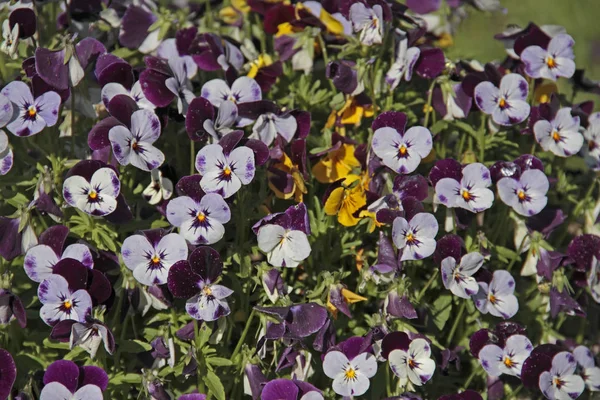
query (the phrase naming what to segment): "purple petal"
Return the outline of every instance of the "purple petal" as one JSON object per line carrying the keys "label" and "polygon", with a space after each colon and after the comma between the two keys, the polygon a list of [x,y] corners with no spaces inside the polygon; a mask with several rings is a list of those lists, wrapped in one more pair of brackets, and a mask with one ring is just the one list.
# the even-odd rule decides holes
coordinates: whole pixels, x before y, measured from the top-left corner
{"label": "purple petal", "polygon": [[462,179],[462,168],[461,164],[457,161],[451,158],[438,161],[430,171],[429,178],[433,185],[436,186],[437,182],[444,178],[450,178],[459,181]]}
{"label": "purple petal", "polygon": [[407,118],[405,113],[392,111],[388,111],[380,114],[373,122],[371,128],[375,131],[381,128],[385,127],[389,127],[395,129],[401,136],[404,132],[406,126]]}
{"label": "purple petal", "polygon": [[263,388],[261,394],[261,400],[296,400],[298,396],[299,390],[297,386],[291,381],[287,379],[276,379],[267,383]]}
{"label": "purple petal", "polygon": [[105,391],[108,385],[108,376],[102,368],[94,366],[86,366],[80,367],[79,386],[80,387],[90,384],[98,386],[102,391]]}
{"label": "purple petal", "polygon": [[206,140],[208,133],[204,128],[204,122],[207,120],[213,120],[215,117],[214,106],[206,99],[202,97],[197,97],[189,103],[185,124],[187,133],[191,140],[196,141],[201,141]]}
{"label": "purple petal", "polygon": [[140,109],[134,99],[127,95],[115,95],[110,101],[107,108],[110,114],[115,118],[125,125],[129,127],[131,126],[131,121],[132,115]]}
{"label": "purple petal", "polygon": [[208,282],[215,282],[217,278],[221,275],[223,266],[218,252],[210,247],[206,246],[199,246],[189,255],[189,264],[192,271],[204,280]]}
{"label": "purple petal", "polygon": [[179,261],[169,268],[168,279],[168,287],[173,296],[180,298],[189,298],[197,294],[200,290],[197,284],[199,277],[196,273],[192,271],[188,262],[186,261]]}
{"label": "purple petal", "polygon": [[175,97],[175,94],[168,89],[166,85],[166,80],[170,77],[151,69],[145,69],[140,75],[139,81],[140,81],[144,95],[151,103],[158,107],[165,107],[169,105]]}
{"label": "purple petal", "polygon": [[176,186],[178,192],[180,196],[187,196],[191,198],[196,202],[200,202],[201,198],[205,195],[200,186],[200,182],[202,178],[200,175],[193,175],[189,176],[182,177],[179,181]]}
{"label": "purple petal", "polygon": [[100,150],[110,146],[109,132],[112,128],[122,124],[119,120],[113,117],[109,117],[102,120],[95,125],[90,131],[88,135],[88,143],[89,147],[93,150]]}
{"label": "purple petal", "polygon": [[23,8],[17,8],[12,11],[9,16],[9,25],[11,32],[15,25],[18,25],[19,39],[25,39],[30,37],[34,35],[37,29],[37,18],[35,13],[33,9],[29,8],[21,7]]}
{"label": "purple petal", "polygon": [[91,37],[86,37],[79,42],[76,46],[75,51],[76,49],[77,58],[82,68],[85,70],[89,64],[95,61],[98,57],[106,52],[106,48],[102,43],[95,39]]}
{"label": "purple petal", "polygon": [[567,251],[567,255],[575,261],[577,270],[584,271],[589,271],[591,268],[593,257],[600,258],[598,255],[598,249],[600,249],[600,237],[592,234],[583,234],[585,235],[580,235],[574,238],[569,245]]}
{"label": "purple petal", "polygon": [[148,36],[148,29],[158,18],[152,13],[147,11],[143,8],[138,6],[129,6],[121,21],[121,30],[119,36],[119,42],[124,46],[130,49],[138,49],[140,46]]}
{"label": "purple petal", "polygon": [[16,380],[17,370],[15,363],[10,353],[6,350],[0,348],[0,398],[4,398],[8,399],[11,393],[15,380]]}
{"label": "purple petal", "polygon": [[43,380],[45,386],[51,382],[56,382],[60,383],[73,393],[77,390],[80,371],[76,364],[74,362],[66,360],[58,360],[49,365],[44,375]]}
{"label": "purple petal", "polygon": [[73,292],[80,289],[85,289],[87,286],[88,273],[89,269],[80,262],[73,259],[67,258],[62,260],[61,260],[54,266],[53,273],[64,277],[68,283],[69,289]]}
{"label": "purple petal", "polygon": [[420,76],[424,78],[431,79],[436,77],[442,73],[445,67],[445,59],[443,51],[440,49],[435,48],[433,49],[427,49],[421,50],[421,54],[419,59],[415,67],[415,72]]}
{"label": "purple petal", "polygon": [[60,90],[65,90],[69,88],[69,72],[67,67],[64,63],[65,55],[65,49],[61,50],[53,51],[42,47],[38,47],[35,52],[36,72],[46,83]]}
{"label": "purple petal", "polygon": [[410,340],[407,334],[403,332],[391,332],[386,335],[383,340],[381,344],[381,356],[385,359],[387,359],[390,353],[394,350],[399,349],[404,350],[408,350],[410,344]]}

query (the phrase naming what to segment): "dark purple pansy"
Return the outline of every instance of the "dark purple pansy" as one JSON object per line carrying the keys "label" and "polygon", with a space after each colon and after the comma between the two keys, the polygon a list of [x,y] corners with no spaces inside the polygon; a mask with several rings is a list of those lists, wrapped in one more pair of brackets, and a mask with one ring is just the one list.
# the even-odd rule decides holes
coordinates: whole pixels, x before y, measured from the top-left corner
{"label": "dark purple pansy", "polygon": [[443,51],[437,48],[432,48],[428,49],[422,49],[418,60],[415,66],[415,72],[420,76],[427,79],[432,79],[440,75],[444,71],[445,65],[445,57]]}
{"label": "dark purple pansy", "polygon": [[148,53],[156,49],[161,42],[158,38],[160,29],[156,29],[151,32],[147,30],[157,21],[158,17],[151,12],[147,8],[135,5],[131,5],[127,9],[121,21],[119,37],[119,41],[123,46],[132,49],[138,49],[143,53]]}
{"label": "dark purple pansy", "polygon": [[0,348],[0,398],[8,399],[11,393],[17,374],[17,368],[15,364],[14,360],[10,353],[6,350]]}
{"label": "dark purple pansy", "polygon": [[30,8],[23,7],[21,8],[17,8],[12,11],[11,12],[8,19],[11,32],[18,24],[18,39],[24,39],[29,38],[35,34],[37,30],[37,19],[34,10]]}
{"label": "dark purple pansy", "polygon": [[586,313],[583,309],[581,305],[570,295],[566,286],[561,292],[554,286],[550,291],[550,313],[553,318],[557,318],[556,317],[560,312],[564,312],[568,315],[576,315],[581,317],[585,317]]}
{"label": "dark purple pansy", "polygon": [[443,237],[437,241],[436,249],[433,256],[434,262],[439,265],[444,259],[448,257],[452,257],[458,261],[466,254],[466,249],[464,241],[460,236],[453,234],[448,234]]}
{"label": "dark purple pansy", "polygon": [[26,328],[27,320],[25,309],[19,297],[8,290],[4,289],[0,289],[0,324],[8,324],[14,318],[22,328]]}
{"label": "dark purple pansy", "polygon": [[48,366],[43,378],[44,386],[40,394],[40,400],[49,399],[70,399],[103,400],[102,392],[108,387],[108,376],[102,368],[94,366],[90,366],[78,367],[74,362],[66,360],[60,360],[54,362]]}
{"label": "dark purple pansy", "polygon": [[386,301],[386,312],[392,316],[399,318],[414,319],[418,317],[417,313],[414,307],[411,303],[409,299],[406,295],[401,296],[395,291],[391,291],[388,295]]}
{"label": "dark purple pansy", "polygon": [[307,303],[295,305],[288,307],[266,307],[256,306],[255,309],[271,316],[277,319],[280,323],[270,323],[267,327],[267,331],[266,335],[267,339],[277,339],[281,338],[298,339],[306,337],[320,330],[328,320],[327,315],[327,310],[323,307],[315,303]]}
{"label": "dark purple pansy", "polygon": [[306,207],[304,203],[300,203],[294,206],[290,206],[285,212],[273,213],[263,218],[253,225],[252,229],[255,234],[258,234],[260,228],[265,225],[270,224],[275,224],[287,229],[299,230],[303,232],[307,235],[311,234],[310,224]]}
{"label": "dark purple pansy", "polygon": [[358,76],[358,71],[354,68],[355,64],[354,62],[343,60],[330,62],[327,66],[326,71],[326,76],[333,81],[334,86],[343,93],[348,94],[356,94],[357,88],[359,87]]}
{"label": "dark purple pansy", "polygon": [[276,379],[266,383],[262,390],[261,396],[261,400],[296,400],[300,399],[309,400],[314,400],[323,399],[323,397],[320,390],[308,383],[298,380],[280,379]]}
{"label": "dark purple pansy", "polygon": [[521,371],[521,379],[525,387],[533,389],[538,389],[540,375],[545,371],[549,371],[552,366],[552,360],[555,355],[560,352],[561,348],[559,346],[551,344],[543,344],[533,349],[528,359],[525,360]]}
{"label": "dark purple pansy", "polygon": [[575,261],[575,269],[582,271],[588,271],[591,269],[593,257],[600,259],[600,237],[592,234],[584,234],[576,237],[569,244],[567,251],[568,256]]}

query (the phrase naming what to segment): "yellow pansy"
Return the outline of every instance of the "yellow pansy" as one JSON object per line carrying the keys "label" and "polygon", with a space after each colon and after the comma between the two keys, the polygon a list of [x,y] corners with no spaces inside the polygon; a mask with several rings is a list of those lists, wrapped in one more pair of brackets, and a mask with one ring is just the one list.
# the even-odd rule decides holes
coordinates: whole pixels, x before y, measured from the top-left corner
{"label": "yellow pansy", "polygon": [[355,293],[347,289],[341,284],[331,285],[328,295],[327,303],[327,307],[329,311],[333,314],[334,318],[337,318],[338,311],[342,311],[342,312],[350,317],[350,313],[347,305],[356,303],[362,301],[366,301],[366,298]]}
{"label": "yellow pansy", "polygon": [[348,96],[344,105],[340,110],[333,110],[328,119],[325,128],[331,128],[338,124],[359,126],[363,117],[372,117],[374,114],[372,105],[360,105],[353,96]]}
{"label": "yellow pansy", "polygon": [[[338,36],[344,34],[344,27],[340,21],[335,18],[328,12],[321,6],[320,15],[315,15],[325,26],[328,32]],[[298,10],[305,10],[312,14],[312,11],[308,8],[302,3],[297,3],[296,8],[296,16],[299,20]]]}
{"label": "yellow pansy", "polygon": [[337,215],[338,222],[345,226],[355,226],[360,221],[360,217],[355,217],[354,214],[359,210],[366,205],[366,194],[363,186],[360,181],[361,177],[357,175],[348,175],[341,185],[333,190],[326,201],[324,210],[327,215]]}
{"label": "yellow pansy", "polygon": [[268,184],[269,188],[275,193],[276,197],[283,199],[289,199],[293,197],[296,202],[303,202],[303,195],[307,193],[307,191],[302,173],[299,170],[298,166],[294,165],[290,157],[284,153],[281,162],[275,164],[271,167],[282,171],[291,176],[293,183],[292,190],[287,193],[283,192],[273,184],[270,178],[276,175],[272,172],[268,172],[269,179]]}
{"label": "yellow pansy", "polygon": [[354,155],[355,150],[355,146],[351,144],[342,144],[340,148],[330,152],[312,168],[312,173],[319,182],[324,183],[331,183],[347,177],[355,167],[360,167],[360,163]]}
{"label": "yellow pansy", "polygon": [[268,66],[274,63],[272,57],[267,54],[260,54],[257,59],[251,62],[249,70],[247,76],[254,79],[257,75],[260,69]]}

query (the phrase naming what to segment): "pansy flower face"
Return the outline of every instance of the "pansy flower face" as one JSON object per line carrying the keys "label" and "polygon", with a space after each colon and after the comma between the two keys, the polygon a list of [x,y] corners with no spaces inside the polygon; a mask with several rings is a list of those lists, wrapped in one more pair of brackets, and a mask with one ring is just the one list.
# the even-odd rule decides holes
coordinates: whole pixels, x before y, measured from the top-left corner
{"label": "pansy flower face", "polygon": [[511,177],[505,177],[499,180],[497,184],[499,197],[506,204],[511,207],[519,214],[525,216],[532,216],[539,213],[546,205],[548,200],[546,196],[549,188],[549,183],[548,179],[544,173],[537,169],[531,169],[523,172],[518,179]]}
{"label": "pansy flower face", "polygon": [[52,274],[54,266],[61,260],[68,259],[76,260],[91,270],[94,267],[92,255],[90,249],[85,244],[76,243],[66,247],[61,254],[57,254],[52,247],[45,244],[39,244],[29,249],[26,254],[24,260],[24,269],[29,278],[36,282],[41,282]]}
{"label": "pansy flower face", "polygon": [[479,252],[474,252],[465,255],[461,258],[459,266],[454,257],[448,257],[442,260],[441,267],[442,280],[445,287],[455,295],[462,298],[468,299],[479,291],[479,286],[473,276],[483,265],[484,258]]}
{"label": "pansy flower face", "polygon": [[400,132],[392,127],[386,126],[380,128],[375,131],[372,142],[372,147],[375,154],[380,157],[385,165],[394,171],[401,174],[408,174],[414,171],[420,163],[422,158],[426,157],[431,152],[432,146],[432,137],[429,130],[423,127],[413,127],[404,132]]}
{"label": "pansy flower face", "polygon": [[551,39],[546,50],[541,47],[536,45],[527,47],[521,54],[521,59],[525,66],[525,70],[528,75],[533,78],[543,78],[555,81],[559,77],[564,77],[569,78],[573,76],[576,66],[575,67],[573,47],[575,42],[571,36],[567,34],[559,34]]}
{"label": "pansy flower face", "polygon": [[486,314],[488,312],[494,316],[509,319],[517,313],[519,307],[517,299],[514,295],[515,285],[514,279],[508,271],[504,270],[496,270],[490,283],[479,282],[479,292],[473,297],[476,306],[481,313]]}
{"label": "pansy flower face", "polygon": [[424,339],[418,338],[411,341],[409,346],[406,350],[398,348],[391,351],[388,356],[388,362],[393,373],[400,378],[400,382],[405,384],[409,381],[416,386],[421,386],[431,379],[435,370],[435,362],[431,357],[431,349],[429,343]]}
{"label": "pansy flower face", "polygon": [[398,45],[398,50],[395,61],[390,68],[386,75],[386,80],[392,91],[396,88],[403,78],[407,82],[411,80],[414,67],[420,55],[420,49],[417,47],[412,47],[408,48],[408,38],[403,38]]}
{"label": "pansy flower face", "polygon": [[28,85],[21,81],[13,81],[3,88],[0,93],[8,98],[17,110],[17,116],[12,122],[8,124],[7,129],[16,136],[29,136],[34,135],[40,132],[47,126],[51,127],[55,125],[58,119],[58,115],[61,99],[57,93],[52,91],[47,92],[34,99],[33,95]]}
{"label": "pansy flower face", "polygon": [[450,208],[455,207],[463,208],[472,212],[481,212],[491,207],[493,202],[494,196],[492,191],[486,188],[491,185],[491,179],[489,170],[482,164],[478,163],[472,163],[463,168],[460,182],[453,178],[445,178],[438,180],[435,189],[439,202]]}
{"label": "pansy flower face", "polygon": [[133,235],[125,239],[122,248],[123,261],[128,268],[133,271],[133,275],[138,282],[148,286],[165,284],[167,282],[168,272],[170,268],[175,262],[187,259],[188,253],[187,243],[183,237],[175,233],[168,234],[161,237],[160,233],[153,231],[149,231],[147,235]]}
{"label": "pansy flower face", "polygon": [[78,175],[74,175],[66,179],[63,186],[63,197],[68,204],[94,216],[103,216],[111,213],[117,208],[117,197],[120,192],[120,182],[115,172],[110,168],[105,167],[97,170],[92,176],[91,180],[87,181],[84,177]]}
{"label": "pansy flower face", "polygon": [[179,113],[185,116],[190,102],[195,98],[189,78],[190,74],[190,66],[196,67],[195,63],[180,58],[176,59],[169,59],[168,63],[174,75],[165,80],[165,85],[177,98],[177,105]]}
{"label": "pansy flower face", "polygon": [[377,371],[377,363],[375,358],[372,354],[364,352],[359,354],[351,360],[341,351],[334,350],[327,353],[323,361],[323,370],[326,375],[333,380],[333,389],[339,396],[361,396],[369,389],[370,383],[369,379],[375,375]]}
{"label": "pansy flower face", "polygon": [[9,146],[8,137],[4,131],[0,129],[0,175],[5,175],[9,172],[13,165],[14,157],[13,151]]}
{"label": "pansy flower face", "polygon": [[223,150],[222,146],[218,144],[212,144],[204,147],[198,152],[195,165],[198,172],[202,175],[202,179],[200,183],[201,188],[207,193],[214,192],[220,193],[224,198],[228,198],[237,192],[242,186],[250,183],[254,177],[255,167],[254,153],[250,148],[243,146],[236,148],[226,155]]}
{"label": "pansy flower face", "polygon": [[577,153],[582,147],[584,140],[583,135],[579,132],[580,120],[578,116],[573,117],[571,114],[571,108],[561,108],[551,122],[543,119],[536,122],[533,127],[536,140],[545,151],[549,151],[560,157],[567,157]]}
{"label": "pansy flower face", "polygon": [[600,112],[592,113],[588,118],[588,128],[583,132],[584,137],[587,142],[587,145],[583,147],[583,153],[588,165],[595,170],[600,170]]}
{"label": "pansy flower face", "polygon": [[[257,101],[262,99],[262,92],[257,82],[251,78],[242,76],[236,79],[230,87],[224,80],[218,79],[214,79],[205,83],[201,90],[201,97],[205,98],[211,102],[215,107],[220,107],[223,102],[228,101],[238,104]],[[250,124],[252,120],[248,118],[239,118],[237,122],[237,127],[242,127]]]}
{"label": "pansy flower face", "polygon": [[530,110],[530,106],[526,101],[528,95],[529,89],[528,83],[521,75],[512,73],[503,77],[498,88],[491,82],[487,81],[479,83],[475,88],[474,95],[476,103],[480,110],[486,114],[491,115],[494,122],[499,125],[508,126],[517,124],[522,122],[529,116]]}
{"label": "pansy flower face", "polygon": [[350,18],[355,33],[356,32],[360,32],[360,41],[365,45],[370,46],[374,44],[381,44],[383,37],[383,27],[384,23],[383,14],[383,8],[379,5],[374,5],[373,8],[369,8],[360,2],[355,2],[350,8]]}
{"label": "pansy flower face", "polygon": [[163,176],[161,171],[158,169],[153,169],[151,172],[151,181],[149,185],[145,188],[142,194],[149,204],[156,205],[162,202],[162,201],[170,199],[173,193],[173,185],[172,181],[168,178]]}
{"label": "pansy flower face", "polygon": [[103,86],[101,93],[101,98],[105,106],[108,107],[108,105],[113,98],[118,95],[126,95],[134,100],[140,109],[153,110],[155,109],[155,105],[148,100],[143,93],[140,81],[136,81],[133,85],[130,90],[126,89],[122,84],[115,82],[110,82]]}
{"label": "pansy flower face", "polygon": [[532,344],[526,336],[517,334],[509,337],[506,341],[504,349],[494,344],[489,344],[483,347],[479,353],[479,361],[488,374],[493,377],[497,377],[504,374],[520,377],[524,361],[528,358],[533,348]]}
{"label": "pansy flower face", "polygon": [[392,237],[394,243],[396,247],[403,250],[401,260],[416,260],[428,257],[435,251],[436,245],[435,237],[439,228],[437,221],[433,215],[428,213],[418,213],[409,221],[401,217],[397,217],[393,222]]}
{"label": "pansy flower face", "polygon": [[45,323],[51,326],[62,320],[69,319],[75,320],[81,322],[85,322],[86,316],[90,314],[92,306],[92,299],[86,290],[82,289],[72,292],[66,279],[62,275],[53,274],[46,278],[40,285],[38,289],[38,296],[40,301],[43,305],[40,311],[40,316]]}
{"label": "pansy flower face", "polygon": [[269,112],[259,116],[254,125],[252,131],[253,132],[252,137],[260,140],[268,146],[274,141],[278,134],[288,142],[292,140],[297,129],[297,120],[290,114],[280,116]]}
{"label": "pansy flower face", "polygon": [[238,118],[238,110],[237,105],[233,102],[229,101],[227,102],[223,102],[218,109],[216,119],[206,119],[203,123],[203,128],[211,137],[216,143],[224,136],[232,132]]}
{"label": "pansy flower face", "polygon": [[158,167],[164,163],[165,155],[152,144],[160,137],[161,126],[160,121],[156,115],[150,110],[138,110],[133,113],[131,117],[131,130],[122,125],[118,125],[110,129],[109,134],[109,139],[116,159],[123,165],[131,164],[140,169],[146,171],[150,171]]}
{"label": "pansy flower face", "polygon": [[279,225],[273,224],[268,224],[261,227],[258,232],[258,245],[261,250],[267,254],[267,259],[270,264],[277,267],[286,267],[293,268],[298,266],[300,262],[306,259],[310,254],[311,248],[305,233],[299,230],[287,229]]}
{"label": "pansy flower face", "polygon": [[573,355],[578,364],[581,368],[581,375],[587,387],[591,391],[600,391],[600,368],[595,365],[594,357],[590,349],[585,346],[578,346],[573,351]]}
{"label": "pansy flower face", "polygon": [[157,56],[164,59],[168,61],[174,62],[183,63],[185,70],[185,75],[187,79],[192,79],[196,75],[198,67],[191,55],[180,55],[175,38],[170,38],[163,41],[162,42],[157,49]]}
{"label": "pansy flower face", "polygon": [[217,242],[223,237],[225,230],[223,224],[229,222],[231,215],[229,207],[222,197],[216,193],[208,193],[198,201],[186,196],[181,196],[170,201],[167,207],[167,218],[172,225],[178,227],[181,235],[192,244],[196,245],[201,244],[212,244]]}
{"label": "pansy flower face", "polygon": [[108,385],[108,377],[105,371],[101,368],[93,366],[78,367],[74,362],[66,360],[58,360],[48,366],[43,378],[44,386],[40,394],[40,400],[102,400],[103,396],[102,391],[106,389]]}
{"label": "pansy flower face", "polygon": [[10,56],[12,59],[16,59],[18,56],[17,52],[19,41],[19,24],[15,24],[11,30],[10,23],[9,19],[5,19],[2,25],[2,32],[3,40],[0,46],[0,51]]}
{"label": "pansy flower face", "polygon": [[570,352],[564,351],[557,354],[553,357],[550,371],[543,371],[539,377],[539,387],[546,398],[553,400],[574,399],[580,396],[585,387],[584,380],[578,375],[575,372],[577,365],[575,358]]}

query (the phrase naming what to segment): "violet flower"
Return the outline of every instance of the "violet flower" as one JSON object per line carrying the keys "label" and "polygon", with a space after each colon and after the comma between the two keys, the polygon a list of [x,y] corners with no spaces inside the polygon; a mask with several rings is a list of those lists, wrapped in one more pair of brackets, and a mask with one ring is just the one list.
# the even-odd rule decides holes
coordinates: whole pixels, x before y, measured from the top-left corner
{"label": "violet flower", "polygon": [[395,60],[386,74],[385,79],[391,90],[394,90],[403,79],[407,82],[411,80],[414,67],[420,55],[420,49],[417,47],[408,47],[408,39],[404,33],[403,37],[399,42]]}
{"label": "violet flower", "polygon": [[0,398],[8,399],[11,395],[12,389],[16,379],[17,373],[17,368],[13,358],[9,352],[4,349],[0,349]]}
{"label": "violet flower", "polygon": [[133,273],[134,278],[139,282],[147,286],[167,284],[168,271],[175,262],[188,259],[188,249],[186,241],[182,236],[175,233],[171,233],[167,234],[164,230],[157,229],[144,231],[140,234],[130,236],[124,240],[122,247],[122,254],[124,263]]}
{"label": "violet flower", "polygon": [[421,386],[430,380],[434,373],[436,365],[434,360],[431,357],[431,348],[429,342],[422,338],[418,338],[410,340],[407,334],[403,332],[393,332],[386,335],[381,343],[382,357],[388,360],[390,368],[394,374],[400,378],[400,386],[404,386],[409,382],[416,386]]}
{"label": "violet flower", "polygon": [[523,363],[529,356],[534,347],[526,336],[517,334],[509,337],[506,342],[503,348],[495,344],[489,344],[483,347],[479,352],[478,358],[481,364],[488,374],[493,377],[497,377],[504,374],[520,377]]}
{"label": "violet flower", "polygon": [[[320,331],[324,335],[322,328],[329,322],[328,313],[326,308],[313,302],[298,304],[286,307],[268,307],[256,306],[253,308],[274,318],[279,322],[268,323],[265,337],[268,339],[278,339],[282,338],[291,339],[302,339]],[[315,342],[320,337],[318,333]]]}
{"label": "violet flower", "polygon": [[12,150],[9,145],[8,137],[4,131],[0,129],[0,175],[5,175],[12,169],[14,159],[14,155]]}
{"label": "violet flower", "polygon": [[529,86],[526,80],[520,74],[511,73],[502,77],[499,89],[492,82],[486,81],[479,83],[475,88],[474,95],[475,101],[480,110],[486,114],[491,115],[494,122],[499,125],[508,126],[518,124],[522,122],[529,116],[530,110],[530,106],[526,101],[529,90]]}
{"label": "violet flower", "polygon": [[479,288],[478,284],[473,276],[483,265],[484,258],[479,252],[473,252],[465,255],[460,259],[459,265],[454,257],[448,257],[442,260],[441,267],[441,274],[444,287],[449,290],[455,295],[462,298],[467,299],[474,295],[478,292]]}
{"label": "violet flower", "polygon": [[5,19],[2,25],[2,34],[3,40],[0,46],[0,51],[10,56],[14,60],[18,58],[18,53],[17,53],[19,42],[19,25],[15,24],[11,29],[9,19]]}
{"label": "violet flower", "polygon": [[140,109],[153,110],[155,109],[155,105],[148,100],[144,94],[140,81],[136,81],[129,91],[128,89],[120,83],[116,82],[110,82],[103,86],[101,93],[101,98],[105,106],[108,107],[108,105],[113,98],[118,95],[125,95],[134,100]]}
{"label": "violet flower", "polygon": [[81,175],[73,175],[67,178],[63,184],[63,196],[68,204],[94,216],[104,216],[113,212],[117,207],[117,198],[120,192],[120,181],[113,169],[106,167],[98,169],[94,172],[89,181]]}
{"label": "violet flower", "polygon": [[575,372],[577,365],[575,358],[571,353],[564,351],[555,355],[552,359],[552,365],[550,371],[546,371],[542,372],[539,378],[539,387],[545,397],[551,400],[574,399],[580,396],[584,390],[585,386],[584,380],[578,375]]}
{"label": "violet flower", "polygon": [[549,188],[549,182],[544,172],[537,169],[531,169],[523,172],[519,178],[505,177],[499,180],[497,184],[499,197],[506,204],[511,207],[519,214],[527,217],[538,214],[545,208],[548,200],[546,195]]}
{"label": "violet flower", "polygon": [[573,350],[573,355],[578,364],[581,368],[581,375],[589,391],[600,391],[600,368],[596,366],[595,360],[593,355],[589,348],[580,345]]}
{"label": "violet flower", "polygon": [[84,289],[80,289],[75,291],[71,291],[68,281],[62,275],[53,274],[43,280],[38,289],[38,296],[40,301],[43,305],[40,311],[40,316],[46,324],[52,326],[61,321],[67,319],[72,319],[83,323],[91,312],[92,304],[92,300],[88,292]]}
{"label": "violet flower", "polygon": [[571,78],[575,71],[576,66],[574,60],[575,57],[572,49],[575,43],[572,37],[567,34],[558,34],[550,40],[546,49],[536,45],[526,47],[521,54],[521,59],[525,66],[525,70],[528,75],[533,78],[543,78],[555,81],[559,77]]}
{"label": "violet flower", "polygon": [[[242,76],[235,80],[230,87],[224,80],[218,79],[214,79],[207,82],[202,86],[201,93],[201,97],[205,98],[211,102],[215,107],[219,108],[223,102],[230,101],[238,105],[244,103],[258,101],[262,99],[262,92],[257,82],[253,79],[248,77]],[[253,121],[248,118],[239,118],[237,122],[237,127],[243,127],[248,125]]]}
{"label": "violet flower", "polygon": [[184,66],[187,78],[192,79],[196,75],[197,71],[197,66],[192,56],[185,54],[181,55],[178,49],[177,42],[177,38],[170,38],[162,41],[158,48],[156,53],[158,57],[165,59],[168,61],[181,63],[182,62]]}
{"label": "violet flower", "polygon": [[59,322],[53,327],[50,338],[56,340],[69,343],[69,346],[72,350],[75,346],[79,346],[89,353],[91,359],[95,358],[99,348],[102,344],[108,354],[113,354],[116,348],[115,339],[110,329],[102,323],[88,316],[87,321],[82,323],[72,320],[64,320]]}
{"label": "violet flower", "polygon": [[208,246],[200,246],[191,253],[188,261],[180,261],[174,264],[169,271],[168,278],[168,286],[173,296],[186,299],[186,310],[189,315],[196,320],[213,321],[230,314],[230,309],[226,299],[234,291],[226,287],[215,283],[221,275],[223,266],[218,252]]}
{"label": "violet flower", "polygon": [[401,261],[414,260],[418,260],[428,257],[434,253],[436,246],[435,238],[439,228],[437,221],[433,215],[428,213],[418,213],[408,221],[402,217],[398,217],[393,221],[392,235],[392,239],[397,248],[402,250],[402,254]]}
{"label": "violet flower", "polygon": [[381,44],[384,36],[384,19],[382,5],[377,4],[370,8],[361,2],[355,2],[350,8],[349,14],[352,25],[355,32],[360,32],[360,40],[364,45],[369,46],[376,44]]}
{"label": "violet flower", "polygon": [[324,398],[320,390],[308,383],[300,380],[279,379],[275,379],[266,383],[262,389],[260,400],[323,400]]}
{"label": "violet flower", "polygon": [[[462,169],[462,177],[446,177],[439,180],[435,185],[435,191],[440,202],[449,208],[458,207],[477,213],[486,210],[492,206],[494,197],[493,192],[486,188],[491,185],[491,179],[489,170],[482,164],[478,163],[474,163],[466,166]],[[447,164],[447,160],[441,160],[436,165],[436,167]]]}
{"label": "violet flower", "polygon": [[15,135],[25,137],[34,135],[40,132],[47,126],[51,127],[57,123],[61,99],[57,93],[52,91],[47,92],[36,98],[32,94],[31,90],[27,84],[21,81],[13,81],[4,87],[0,93],[5,96],[12,102],[17,114],[16,118],[9,123],[7,129]]}
{"label": "violet flower", "polygon": [[418,126],[405,130],[407,118],[404,113],[391,111],[380,114],[375,120],[372,125],[374,133],[372,141],[372,148],[375,154],[380,157],[385,165],[397,173],[408,174],[414,171],[420,163],[422,158],[426,157],[431,152],[432,146],[432,137],[430,131],[426,128]]}
{"label": "violet flower", "polygon": [[269,147],[279,134],[288,144],[292,140],[298,128],[297,119],[289,113],[266,112],[258,117],[253,127],[251,137],[260,140]]}
{"label": "violet flower", "polygon": [[536,140],[545,151],[549,151],[560,157],[567,157],[577,153],[583,145],[584,139],[583,135],[579,132],[580,124],[580,118],[577,116],[573,117],[571,113],[571,108],[566,107],[560,109],[552,121],[541,119],[534,124],[533,129]]}
{"label": "violet flower", "polygon": [[179,113],[185,116],[188,108],[191,101],[196,97],[192,91],[193,88],[189,79],[195,74],[196,69],[196,65],[189,60],[178,58],[174,59],[169,59],[168,64],[173,74],[173,76],[166,79],[165,84],[168,90],[172,92],[177,99],[177,107]]}
{"label": "violet flower", "polygon": [[115,157],[121,165],[126,165],[131,164],[136,167],[145,171],[150,171],[164,164],[165,155],[152,144],[160,137],[161,129],[161,124],[159,119],[151,110],[137,110],[131,116],[131,128],[121,125],[113,126],[109,131],[109,138]]}
{"label": "violet flower", "polygon": [[352,342],[351,345],[341,347],[346,351],[334,350],[330,350],[325,356],[323,360],[323,371],[329,378],[333,379],[332,389],[340,396],[361,396],[369,389],[370,383],[369,379],[376,375],[377,369],[377,362],[375,357],[370,352],[362,351],[361,353],[360,344]]}
{"label": "violet flower", "polygon": [[473,98],[466,94],[463,88],[463,83],[457,83],[452,86],[452,89],[447,92],[438,87],[434,88],[432,100],[432,104],[435,110],[442,115],[444,120],[448,121],[452,121],[456,119],[462,119],[468,116],[472,106]]}
{"label": "violet flower", "polygon": [[203,141],[210,137],[214,142],[218,142],[222,137],[232,132],[238,118],[238,108],[236,104],[230,101],[222,103],[215,113],[215,107],[206,99],[202,97],[197,97],[190,102],[186,116],[185,124],[187,133],[191,140],[196,141]]}
{"label": "violet flower", "polygon": [[58,360],[49,365],[43,377],[44,386],[40,394],[40,400],[60,400],[65,399],[84,400],[103,400],[102,392],[108,387],[108,377],[106,373],[101,367],[91,366],[78,367],[74,362],[66,360]]}
{"label": "violet flower", "polygon": [[158,17],[146,7],[135,5],[130,5],[126,10],[120,23],[119,41],[122,46],[133,50],[137,49],[142,53],[147,54],[157,49],[161,42],[159,39],[161,29],[157,28],[150,31],[148,30],[157,22]]}
{"label": "violet flower", "polygon": [[496,270],[493,274],[493,278],[489,284],[485,282],[479,282],[479,291],[473,297],[476,306],[480,312],[484,314],[489,313],[494,316],[509,319],[517,313],[519,306],[516,296],[513,294],[515,289],[515,281],[511,274],[505,270]]}

